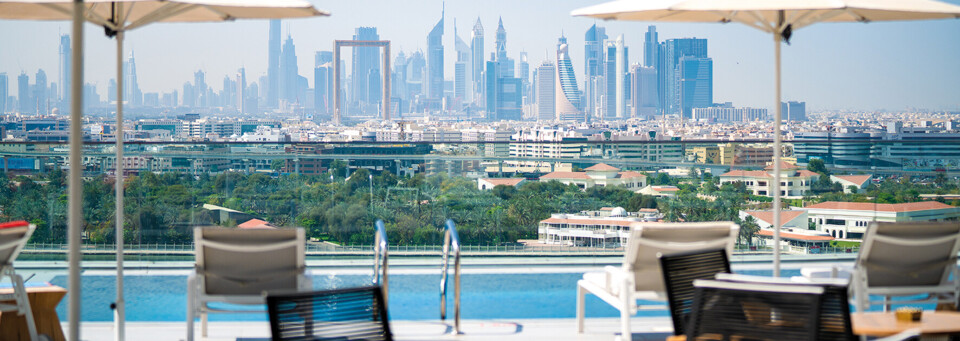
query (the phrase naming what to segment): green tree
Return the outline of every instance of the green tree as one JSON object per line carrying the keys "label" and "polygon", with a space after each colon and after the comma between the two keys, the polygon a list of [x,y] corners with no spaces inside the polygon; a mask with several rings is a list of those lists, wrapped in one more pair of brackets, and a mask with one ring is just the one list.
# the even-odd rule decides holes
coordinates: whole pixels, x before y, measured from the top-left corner
{"label": "green tree", "polygon": [[810,159],[808,162],[807,169],[822,175],[826,175],[829,177],[830,174],[828,169],[826,168],[825,163],[822,159]]}

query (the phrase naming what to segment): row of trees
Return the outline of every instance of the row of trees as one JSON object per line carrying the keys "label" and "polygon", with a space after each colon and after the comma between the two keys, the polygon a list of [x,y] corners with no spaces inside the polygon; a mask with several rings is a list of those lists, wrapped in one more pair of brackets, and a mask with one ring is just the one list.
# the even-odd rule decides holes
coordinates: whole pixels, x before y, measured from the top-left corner
{"label": "row of trees", "polygon": [[[279,226],[300,226],[307,229],[308,236],[344,244],[366,244],[372,242],[374,221],[383,219],[393,244],[408,245],[441,244],[443,222],[450,217],[456,221],[462,241],[467,244],[490,244],[513,243],[519,239],[536,238],[538,222],[553,213],[566,213],[597,209],[607,206],[621,206],[631,211],[658,206],[654,198],[616,187],[600,187],[584,190],[556,182],[527,182],[517,188],[501,186],[485,191],[479,190],[473,180],[441,174],[428,176],[399,177],[387,172],[371,177],[367,170],[361,169],[344,178],[345,171],[316,176],[288,175],[273,177],[261,174],[228,173],[196,176],[178,173],[145,173],[127,178],[125,186],[125,242],[130,243],[191,243],[193,227],[213,224],[230,225],[243,222],[220,222],[218,215],[202,208],[203,204],[212,204],[244,212]],[[32,242],[61,243],[66,242],[66,182],[64,172],[56,170],[43,175],[14,177],[0,176],[0,220],[27,220],[39,225]],[[105,176],[84,181],[84,235],[89,243],[112,243],[114,239],[115,201],[113,180]]]}

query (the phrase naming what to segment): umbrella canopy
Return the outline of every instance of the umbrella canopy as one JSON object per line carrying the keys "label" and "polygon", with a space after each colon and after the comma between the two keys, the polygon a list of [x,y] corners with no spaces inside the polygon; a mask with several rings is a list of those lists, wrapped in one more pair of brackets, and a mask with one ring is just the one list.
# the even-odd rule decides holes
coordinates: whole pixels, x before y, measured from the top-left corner
{"label": "umbrella canopy", "polygon": [[819,22],[859,22],[916,20],[960,18],[960,6],[929,0],[647,0],[643,1],[629,0],[618,0],[574,10],[571,14],[575,16],[584,16],[607,20],[654,21],[663,22],[739,22],[769,32],[774,32],[772,24],[779,23],[781,12],[785,16],[783,24],[790,26],[794,30]]}
{"label": "umbrella canopy", "polygon": [[[325,16],[330,13],[316,9],[308,2],[301,0],[85,0],[85,20],[91,23],[104,26],[116,30],[120,28],[129,30],[155,22],[203,22],[226,21],[237,19],[270,19]],[[70,20],[72,15],[72,0],[0,0],[0,19],[47,20]],[[117,27],[116,17],[124,17],[123,27]],[[121,13],[116,13],[115,4],[119,4],[123,7]]]}
{"label": "umbrella canopy", "polygon": [[774,276],[780,276],[780,263],[781,163],[781,109],[780,54],[782,41],[789,41],[793,31],[820,22],[864,22],[960,18],[960,6],[929,0],[618,0],[574,10],[570,15],[591,17],[596,19],[671,22],[738,22],[773,34],[775,46],[774,159],[774,178],[769,189],[773,194],[774,246]]}

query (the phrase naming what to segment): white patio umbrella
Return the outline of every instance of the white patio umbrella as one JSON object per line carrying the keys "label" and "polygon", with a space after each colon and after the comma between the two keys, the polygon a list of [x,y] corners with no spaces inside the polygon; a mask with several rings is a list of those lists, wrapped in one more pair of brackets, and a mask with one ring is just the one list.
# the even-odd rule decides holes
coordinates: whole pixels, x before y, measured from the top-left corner
{"label": "white patio umbrella", "polygon": [[[124,340],[125,304],[123,296],[123,227],[124,223],[123,144],[123,85],[122,60],[124,32],[156,22],[205,22],[232,21],[236,19],[271,19],[328,16],[329,12],[316,9],[310,3],[303,0],[89,0],[85,1],[55,0],[0,0],[0,19],[45,20],[74,20],[77,27],[76,8],[83,6],[82,20],[104,27],[108,36],[116,36],[117,75],[116,148],[116,230],[117,264],[117,298],[115,304],[116,340]],[[71,124],[70,213],[70,284],[69,319],[71,340],[79,339],[80,298],[79,291],[79,237],[74,240],[74,235],[80,235],[80,189],[75,194],[73,184],[80,183],[80,169],[79,165],[81,146],[82,133],[78,124]],[[72,95],[71,122],[79,123],[81,118],[79,102],[82,92],[73,90]],[[82,84],[82,63],[73,63],[73,70],[81,75],[74,74],[72,88],[81,88],[77,84]],[[82,57],[82,40],[74,39],[74,59]],[[82,27],[78,34],[75,27],[74,35],[82,37]]]}
{"label": "white patio umbrella", "polygon": [[781,41],[789,41],[792,31],[820,22],[857,22],[918,20],[960,18],[960,6],[929,0],[618,0],[574,10],[570,15],[609,20],[623,20],[661,22],[716,22],[720,23],[737,22],[773,34],[775,46],[775,116],[773,201],[774,239],[774,276],[780,276],[780,234],[781,226],[780,215],[781,146],[781,82],[780,78]]}

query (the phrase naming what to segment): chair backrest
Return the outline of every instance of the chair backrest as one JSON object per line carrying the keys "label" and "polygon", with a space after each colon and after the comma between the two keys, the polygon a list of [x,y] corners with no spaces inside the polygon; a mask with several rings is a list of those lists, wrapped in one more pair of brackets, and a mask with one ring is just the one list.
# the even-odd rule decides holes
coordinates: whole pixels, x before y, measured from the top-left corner
{"label": "chair backrest", "polygon": [[689,316],[695,294],[695,290],[693,286],[693,281],[699,279],[712,279],[719,273],[730,273],[730,267],[725,248],[709,250],[688,252],[660,256],[660,264],[674,328],[674,335],[682,335],[686,328],[686,322]]}
{"label": "chair backrest", "polygon": [[853,333],[850,313],[850,303],[848,295],[849,289],[849,279],[827,278],[807,279],[803,282],[799,282],[786,278],[782,278],[759,276],[749,276],[734,274],[717,274],[716,280],[726,282],[797,286],[811,286],[820,287],[824,289],[819,315],[819,332],[816,340],[827,341],[845,341],[858,339]]}
{"label": "chair backrest", "polygon": [[956,267],[958,249],[960,249],[960,221],[943,222],[883,223],[872,223],[866,231],[856,265],[857,271],[866,276],[868,287],[929,286],[939,285],[947,281],[952,269]]}
{"label": "chair backrest", "polygon": [[666,255],[697,250],[724,248],[727,252],[728,258],[731,253],[739,231],[739,226],[731,222],[712,222],[708,223],[635,223],[631,225],[631,235],[624,255],[623,270],[634,274],[636,291],[652,291],[661,292],[665,290],[663,283],[658,254]]}
{"label": "chair backrest", "polygon": [[208,295],[259,295],[266,290],[294,290],[298,288],[300,278],[305,272],[305,233],[302,228],[290,229],[248,229],[212,228],[195,228],[195,241],[196,265],[200,280],[202,292]]}
{"label": "chair backrest", "polygon": [[301,293],[275,294],[268,293],[266,298],[273,340],[393,340],[389,324],[382,291],[379,286],[366,287]]}
{"label": "chair backrest", "polygon": [[816,340],[818,336],[819,321],[817,317],[823,297],[824,288],[815,286],[803,286],[739,283],[709,280],[696,280],[694,284],[696,291],[693,307],[687,326],[686,336],[688,340],[697,340],[705,337],[710,339],[777,340],[794,341]]}
{"label": "chair backrest", "polygon": [[29,223],[25,221],[15,221],[0,224],[0,265],[12,265],[12,264],[35,230],[35,225]]}

